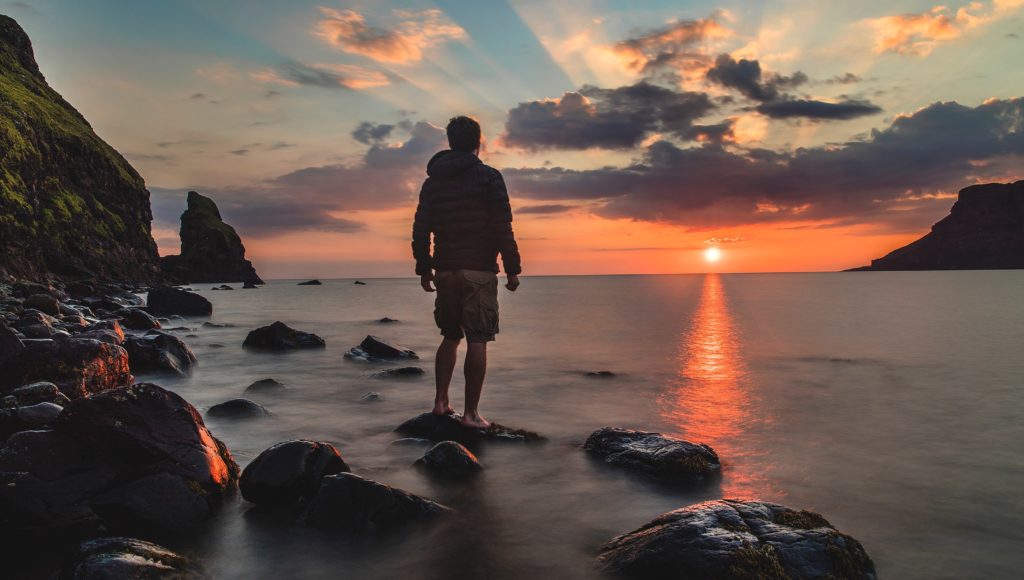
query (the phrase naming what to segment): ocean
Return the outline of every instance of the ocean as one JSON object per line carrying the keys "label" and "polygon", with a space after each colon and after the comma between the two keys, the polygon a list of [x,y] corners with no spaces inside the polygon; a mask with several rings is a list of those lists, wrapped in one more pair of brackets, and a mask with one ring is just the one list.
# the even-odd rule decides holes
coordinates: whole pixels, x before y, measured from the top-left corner
{"label": "ocean", "polygon": [[[432,298],[412,279],[325,280],[322,286],[296,286],[296,280],[276,280],[257,290],[211,291],[209,285],[193,286],[214,303],[213,328],[199,318],[176,322],[200,360],[189,378],[138,376],[176,391],[201,410],[237,396],[254,380],[272,377],[289,387],[281,396],[257,398],[273,415],[252,420],[206,419],[212,431],[227,444],[241,467],[273,443],[301,437],[334,443],[355,473],[434,499],[457,510],[457,515],[434,525],[378,536],[338,536],[258,518],[241,499],[231,504],[200,535],[177,547],[199,557],[217,578],[599,578],[592,565],[599,545],[672,509],[719,497],[762,499],[820,513],[841,531],[861,540],[883,578],[1011,578],[1024,571],[1024,420],[1024,271],[961,271],[639,276],[526,277],[516,294],[501,288],[501,332],[489,352],[490,363],[481,409],[491,421],[541,432],[548,440],[540,445],[493,444],[480,450],[483,476],[463,484],[432,479],[411,465],[425,448],[392,445],[399,423],[430,408],[433,395],[433,354],[440,339],[432,317]],[[657,431],[712,445],[724,463],[722,483],[709,489],[681,491],[655,484],[587,458],[580,444],[602,425]],[[423,377],[383,380],[372,375],[392,366],[345,359],[342,354],[371,333],[419,352]],[[326,350],[279,353],[250,352],[241,347],[248,331],[276,320],[326,338]],[[452,392],[456,410],[462,403],[461,353]],[[360,401],[368,391],[381,394],[378,401]],[[611,371],[612,377],[588,376],[595,371]],[[401,322],[377,324],[384,315]]]}

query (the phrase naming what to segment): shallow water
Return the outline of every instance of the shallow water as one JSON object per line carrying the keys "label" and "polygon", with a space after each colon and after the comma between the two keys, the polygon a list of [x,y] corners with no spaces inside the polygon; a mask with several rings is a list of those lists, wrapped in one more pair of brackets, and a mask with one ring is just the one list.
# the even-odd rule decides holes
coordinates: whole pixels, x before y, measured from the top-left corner
{"label": "shallow water", "polygon": [[[248,514],[242,500],[230,506],[189,547],[217,577],[368,578],[593,578],[593,553],[603,542],[672,509],[717,496],[757,498],[820,512],[841,530],[861,540],[884,578],[1017,577],[1024,568],[1024,511],[1018,497],[1024,486],[1024,272],[961,272],[559,277],[525,278],[519,293],[501,292],[502,333],[490,349],[490,367],[482,408],[493,421],[543,432],[549,441],[539,446],[491,445],[478,454],[487,471],[471,484],[436,483],[410,465],[423,448],[389,446],[398,423],[428,408],[432,398],[432,361],[438,338],[432,319],[431,298],[411,279],[325,281],[323,286],[296,286],[294,281],[273,281],[259,290],[215,291],[199,287],[215,306],[212,322],[234,325],[215,329],[189,319],[199,366],[188,380],[139,376],[175,390],[202,410],[241,393],[254,380],[273,376],[290,387],[282,396],[260,398],[274,416],[250,421],[206,420],[243,466],[271,443],[294,438],[322,439],[335,444],[356,473],[430,497],[459,510],[452,520],[382,537],[346,538],[267,522]],[[722,485],[702,492],[676,492],[606,467],[585,457],[579,446],[592,430],[607,425],[656,430],[711,444],[725,461]],[[388,366],[344,360],[341,354],[371,332],[417,350],[428,375],[411,379],[376,379],[371,374]],[[277,320],[325,337],[327,350],[274,354],[246,352],[240,346],[248,330]],[[585,371],[613,370],[614,378],[587,378]],[[463,383],[457,373],[452,389],[458,408]],[[380,402],[359,402],[369,390],[383,394]],[[373,322],[384,315],[402,320],[389,326]]]}

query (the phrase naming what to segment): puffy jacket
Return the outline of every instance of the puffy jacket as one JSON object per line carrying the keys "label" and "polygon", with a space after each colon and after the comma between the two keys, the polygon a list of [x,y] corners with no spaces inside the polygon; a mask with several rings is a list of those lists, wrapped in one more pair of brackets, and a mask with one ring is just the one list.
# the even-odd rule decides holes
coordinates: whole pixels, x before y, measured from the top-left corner
{"label": "puffy jacket", "polygon": [[[418,276],[429,273],[432,269],[441,271],[462,269],[498,271],[497,254],[501,254],[505,272],[511,276],[521,273],[520,256],[512,228],[512,214],[506,187],[499,171],[486,165],[474,153],[451,150],[445,150],[433,155],[427,166],[427,177],[421,189],[413,227],[412,248]],[[434,252],[431,257],[431,234],[433,234]]]}

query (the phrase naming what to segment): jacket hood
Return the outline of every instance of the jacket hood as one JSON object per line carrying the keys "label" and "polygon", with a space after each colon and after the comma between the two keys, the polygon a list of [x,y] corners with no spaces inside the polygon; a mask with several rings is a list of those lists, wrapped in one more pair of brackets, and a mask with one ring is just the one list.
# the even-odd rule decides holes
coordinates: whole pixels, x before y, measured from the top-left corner
{"label": "jacket hood", "polygon": [[482,162],[474,153],[454,150],[442,150],[434,155],[427,164],[427,173],[431,178],[440,179],[450,179],[473,167],[482,163]]}

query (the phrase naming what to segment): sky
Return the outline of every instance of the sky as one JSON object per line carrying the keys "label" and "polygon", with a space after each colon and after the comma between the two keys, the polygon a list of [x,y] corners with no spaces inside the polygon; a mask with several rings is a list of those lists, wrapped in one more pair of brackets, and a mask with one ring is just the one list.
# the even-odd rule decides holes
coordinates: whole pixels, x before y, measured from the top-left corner
{"label": "sky", "polygon": [[[242,236],[250,259],[265,278],[412,276],[411,221],[429,157],[447,146],[443,128],[451,116],[468,113],[481,121],[486,138],[480,158],[504,173],[515,215],[514,223],[526,275],[706,272],[827,271],[859,266],[925,234],[967,184],[1024,179],[1024,0],[844,2],[493,0],[402,2],[187,0],[153,2],[45,0],[0,1],[0,12],[16,18],[31,36],[43,74],[143,176],[152,195],[154,236],[162,254],[177,253],[177,227],[188,189],[207,194]],[[709,263],[705,250],[714,247],[721,259]]]}

